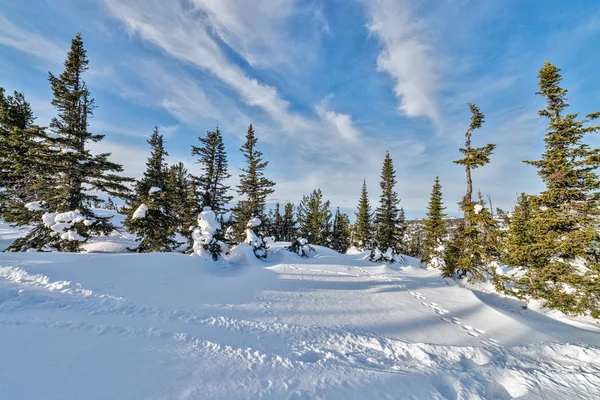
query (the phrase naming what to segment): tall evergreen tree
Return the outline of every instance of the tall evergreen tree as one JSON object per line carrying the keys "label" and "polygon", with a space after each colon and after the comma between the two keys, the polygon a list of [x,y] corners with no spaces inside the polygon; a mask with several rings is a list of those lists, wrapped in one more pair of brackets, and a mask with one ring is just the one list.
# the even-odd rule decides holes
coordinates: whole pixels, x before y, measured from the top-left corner
{"label": "tall evergreen tree", "polygon": [[140,243],[135,250],[139,252],[170,252],[180,244],[174,240],[174,235],[177,229],[177,222],[173,215],[171,199],[168,189],[168,175],[165,157],[169,154],[165,151],[163,138],[156,126],[148,141],[152,149],[146,164],[146,169],[142,178],[136,185],[135,195],[129,206],[124,211],[127,215],[125,225],[130,233],[137,233],[137,239]]}
{"label": "tall evergreen tree", "polygon": [[350,224],[348,215],[340,212],[339,207],[338,207],[334,216],[331,244],[331,248],[336,251],[340,253],[345,254],[349,247],[350,243]]}
{"label": "tall evergreen tree", "polygon": [[226,153],[222,136],[218,127],[213,131],[208,131],[205,137],[198,137],[201,146],[192,146],[192,154],[199,157],[197,161],[201,166],[202,170],[202,175],[194,178],[196,186],[202,202],[202,208],[209,206],[219,216],[227,211],[226,207],[233,197],[227,194],[230,188],[223,182],[232,176],[228,172],[228,165]]}
{"label": "tall evergreen tree", "polygon": [[539,72],[539,90],[536,94],[543,96],[546,101],[546,107],[538,113],[549,121],[544,141],[545,149],[540,160],[526,162],[538,168],[538,173],[547,188],[537,196],[522,196],[511,219],[508,237],[508,265],[524,268],[523,278],[516,283],[517,288],[528,296],[545,300],[547,305],[568,313],[589,313],[600,318],[600,252],[597,244],[600,240],[597,226],[599,214],[598,191],[600,184],[596,170],[600,164],[600,149],[593,149],[582,141],[587,134],[600,131],[600,126],[588,124],[600,116],[600,112],[589,114],[581,121],[577,114],[566,113],[569,106],[566,98],[567,90],[560,86],[562,77],[558,68],[546,61]]}
{"label": "tall evergreen tree", "polygon": [[169,203],[171,207],[172,215],[178,233],[187,238],[191,238],[191,234],[189,230],[189,226],[186,226],[186,217],[189,205],[188,202],[188,193],[190,184],[188,172],[182,163],[180,162],[170,166],[168,170],[167,190],[167,194],[169,197]]}
{"label": "tall evergreen tree", "polygon": [[394,189],[397,182],[395,176],[392,159],[388,150],[384,160],[381,176],[382,180],[380,184],[382,191],[379,207],[376,210],[374,221],[376,226],[375,238],[375,248],[371,253],[371,259],[377,261],[385,259],[387,261],[394,261],[399,253],[398,244],[400,240],[398,236],[399,212],[398,206],[399,202],[398,196]]}
{"label": "tall evergreen tree", "polygon": [[48,152],[46,156],[54,155],[52,163],[55,175],[53,186],[38,190],[38,201],[44,201],[44,211],[60,213],[78,210],[82,217],[69,228],[69,232],[60,232],[50,236],[51,230],[45,236],[41,229],[34,229],[24,238],[15,243],[12,249],[24,250],[28,248],[52,248],[64,251],[78,251],[81,243],[94,234],[109,234],[114,228],[109,217],[97,216],[87,204],[101,204],[105,202],[97,194],[102,193],[117,197],[127,197],[129,190],[125,183],[133,181],[115,174],[123,171],[121,166],[108,160],[110,153],[92,155],[88,149],[89,142],[100,142],[105,136],[89,132],[89,119],[93,115],[94,103],[83,77],[88,68],[88,58],[79,33],[72,41],[70,51],[64,64],[65,70],[57,77],[49,72],[49,81],[54,95],[52,103],[58,114],[51,120],[50,127],[53,134],[52,142],[60,149],[60,155]]}
{"label": "tall evergreen tree", "polygon": [[240,201],[237,206],[233,211],[236,222],[236,236],[242,237],[245,231],[247,222],[253,218],[264,218],[266,198],[274,192],[275,183],[267,179],[264,175],[264,170],[268,164],[264,159],[262,152],[256,149],[257,139],[252,124],[250,124],[246,137],[246,141],[240,150],[244,155],[246,162],[246,167],[241,169],[240,182],[236,189],[239,195],[246,198]]}
{"label": "tall evergreen tree", "polygon": [[436,176],[428,206],[427,217],[424,223],[425,236],[423,246],[423,262],[430,263],[433,259],[440,260],[443,256],[443,252],[440,248],[445,240],[447,232],[446,224],[444,219],[446,215],[444,212],[445,208],[442,202],[442,187],[439,181],[439,177]]}
{"label": "tall evergreen tree", "polygon": [[361,194],[358,206],[358,211],[356,214],[356,220],[354,226],[354,235],[353,240],[357,247],[364,249],[372,249],[373,241],[373,235],[372,214],[367,191],[366,180],[363,183]]}
{"label": "tall evergreen tree", "polygon": [[[460,205],[463,212],[463,220],[455,231],[454,235],[445,252],[445,264],[443,272],[446,277],[453,276],[459,278],[467,276],[471,279],[479,280],[484,278],[488,265],[498,254],[496,224],[489,211],[480,204],[475,203],[472,199],[473,189],[471,171],[489,163],[491,154],[495,148],[495,144],[488,144],[479,148],[471,148],[471,138],[474,131],[481,128],[485,120],[485,116],[475,104],[468,104],[472,114],[470,124],[465,134],[465,147],[459,149],[465,158],[453,162],[464,165],[467,185],[466,193]],[[484,200],[480,196],[480,202]]]}
{"label": "tall evergreen tree", "polygon": [[407,229],[408,229],[405,212],[403,207],[400,207],[398,214],[397,231],[397,237],[398,243],[397,247],[400,253],[406,254],[407,247],[408,243],[407,244],[408,238],[406,237]]}
{"label": "tall evergreen tree", "polygon": [[300,235],[308,240],[310,244],[325,246],[329,246],[330,223],[332,215],[330,209],[330,200],[324,201],[322,193],[320,189],[316,189],[310,194],[304,196],[298,207],[297,217],[298,219]]}

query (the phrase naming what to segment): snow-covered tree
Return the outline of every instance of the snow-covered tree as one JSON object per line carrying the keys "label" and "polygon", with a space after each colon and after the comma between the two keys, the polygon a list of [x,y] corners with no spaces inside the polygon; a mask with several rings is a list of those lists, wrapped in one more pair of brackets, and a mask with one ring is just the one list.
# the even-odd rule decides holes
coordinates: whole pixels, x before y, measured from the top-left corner
{"label": "snow-covered tree", "polygon": [[167,190],[167,166],[165,160],[166,153],[162,136],[156,126],[148,142],[152,149],[146,165],[146,169],[142,178],[136,185],[135,194],[129,205],[122,212],[127,215],[125,225],[130,233],[136,233],[139,244],[135,251],[140,252],[169,252],[176,248],[179,244],[174,238],[177,227],[176,221],[172,214],[171,199]]}
{"label": "snow-covered tree", "polygon": [[[109,160],[110,153],[93,155],[88,148],[89,143],[103,141],[104,135],[89,133],[89,122],[95,106],[83,77],[88,68],[88,60],[81,35],[79,34],[71,41],[71,48],[64,63],[65,69],[58,77],[50,73],[49,80],[53,94],[52,104],[58,113],[50,122],[51,140],[53,148],[37,157],[38,167],[50,168],[53,175],[51,184],[38,180],[32,187],[39,204],[42,204],[42,209],[28,214],[24,214],[24,218],[30,218],[35,227],[24,237],[14,243],[10,250],[42,249],[50,247],[62,251],[79,251],[81,242],[96,234],[109,234],[114,228],[109,217],[96,215],[88,204],[101,204],[105,201],[97,195],[102,194],[123,198],[128,196],[129,188],[125,185],[132,180],[116,174],[123,171],[121,166]],[[72,227],[83,240],[71,240],[69,235],[63,237],[43,225],[40,221],[42,212],[50,214],[62,214],[70,212],[81,214],[87,224],[78,221]]]}
{"label": "snow-covered tree", "polygon": [[600,259],[598,223],[599,214],[598,193],[600,182],[596,171],[600,163],[600,149],[591,147],[583,141],[588,134],[600,131],[600,126],[588,124],[600,116],[600,112],[592,113],[581,121],[576,113],[568,113],[567,90],[560,86],[562,77],[558,68],[546,61],[539,72],[539,94],[546,99],[546,107],[538,113],[548,121],[545,143],[545,150],[540,160],[526,162],[536,167],[547,188],[537,196],[522,195],[509,221],[507,264],[521,268],[523,275],[513,283],[523,296],[545,300],[547,306],[569,313],[579,314],[588,313],[600,318]]}
{"label": "snow-covered tree", "polygon": [[228,251],[227,245],[221,240],[223,234],[221,224],[217,221],[216,214],[212,211],[210,207],[204,207],[204,209],[198,216],[198,227],[193,231],[192,236],[194,241],[193,248],[193,253],[206,259],[210,256],[215,261],[219,260],[222,256],[223,253],[227,253]]}
{"label": "snow-covered tree", "polygon": [[316,252],[313,246],[310,245],[307,239],[303,238],[297,238],[292,240],[291,244],[286,248],[291,252],[296,254],[302,257],[309,257],[311,252]]}
{"label": "snow-covered tree", "polygon": [[394,262],[400,260],[398,249],[398,244],[400,240],[398,237],[399,213],[398,205],[399,199],[394,187],[397,182],[395,176],[392,160],[388,150],[385,157],[382,169],[381,184],[382,193],[379,206],[376,210],[374,222],[376,226],[375,241],[375,245],[370,257],[371,261],[385,261]]}
{"label": "snow-covered tree", "polygon": [[257,258],[267,258],[267,246],[263,239],[256,234],[255,231],[263,222],[258,218],[254,218],[249,220],[246,226],[247,227],[245,232],[246,236],[245,243],[249,244],[253,249],[254,253]]}

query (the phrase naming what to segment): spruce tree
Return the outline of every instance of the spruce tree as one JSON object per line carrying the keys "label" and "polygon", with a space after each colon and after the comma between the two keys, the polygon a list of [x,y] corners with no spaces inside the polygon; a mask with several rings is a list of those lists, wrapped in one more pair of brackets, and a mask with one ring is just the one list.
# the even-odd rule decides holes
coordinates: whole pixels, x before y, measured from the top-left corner
{"label": "spruce tree", "polygon": [[340,253],[345,254],[349,247],[350,243],[350,224],[348,215],[340,212],[339,207],[338,207],[335,214],[333,224],[331,246],[332,249]]}
{"label": "spruce tree", "polygon": [[192,146],[192,155],[198,156],[197,163],[201,165],[202,173],[199,177],[194,177],[195,182],[202,203],[200,207],[210,207],[219,216],[227,211],[227,205],[233,197],[227,194],[230,188],[223,182],[232,176],[228,172],[228,165],[226,153],[222,136],[218,127],[213,131],[208,131],[205,137],[198,137],[201,146]]}
{"label": "spruce tree", "polygon": [[407,228],[407,223],[404,209],[405,208],[401,207],[398,212],[397,235],[398,244],[397,247],[400,253],[406,253],[407,247],[407,240],[406,236]]}
{"label": "spruce tree", "polygon": [[474,131],[481,128],[485,120],[485,116],[475,104],[469,104],[471,115],[471,121],[465,135],[465,147],[458,149],[465,157],[453,162],[464,166],[467,186],[466,193],[459,206],[463,212],[463,219],[455,231],[454,236],[448,244],[445,254],[443,276],[462,278],[466,276],[470,279],[479,280],[483,279],[488,272],[488,265],[498,254],[496,224],[489,211],[480,204],[473,202],[472,197],[473,188],[471,171],[489,163],[491,154],[495,148],[495,144],[488,144],[479,148],[471,148],[471,138]]}
{"label": "spruce tree", "polygon": [[297,234],[297,222],[295,218],[294,211],[294,204],[289,202],[285,204],[284,210],[284,214],[282,218],[282,235],[280,240],[289,242],[296,238]]}
{"label": "spruce tree", "polygon": [[367,191],[366,180],[363,183],[361,194],[358,206],[358,211],[356,214],[356,220],[354,226],[354,235],[353,240],[356,245],[364,250],[368,250],[372,249],[373,239],[373,235],[372,214]]}
{"label": "spruce tree", "polygon": [[378,261],[383,260],[392,262],[396,260],[398,255],[398,244],[400,240],[398,236],[399,212],[398,206],[399,202],[398,196],[394,189],[397,182],[395,176],[392,159],[387,150],[382,169],[381,180],[380,186],[382,190],[379,207],[376,210],[374,221],[376,226],[374,249],[371,253],[371,260]]}
{"label": "spruce tree", "polygon": [[304,196],[298,207],[297,217],[299,225],[299,234],[311,244],[325,246],[329,245],[330,222],[332,215],[330,209],[330,200],[324,201],[322,193],[320,189],[316,189],[310,194]]}
{"label": "spruce tree", "polygon": [[436,176],[428,205],[427,213],[427,217],[424,223],[424,228],[425,236],[423,246],[423,262],[430,263],[434,260],[441,260],[443,255],[442,247],[447,233],[446,224],[444,219],[446,215],[444,212],[445,208],[442,202],[442,187],[439,181],[439,177]]}
{"label": "spruce tree", "polygon": [[576,113],[568,113],[567,90],[560,86],[562,77],[558,68],[546,61],[539,72],[539,90],[536,94],[545,97],[546,107],[538,113],[549,121],[544,141],[545,149],[540,160],[526,162],[538,168],[538,173],[547,188],[537,196],[522,196],[509,224],[507,264],[523,268],[524,277],[516,282],[517,288],[528,296],[545,300],[547,306],[559,309],[564,312],[578,314],[589,313],[600,318],[600,252],[597,244],[600,239],[597,227],[599,213],[598,194],[600,183],[596,170],[600,164],[600,149],[593,149],[583,142],[585,135],[600,131],[600,126],[588,124],[600,116],[600,112],[589,114],[581,121]]}
{"label": "spruce tree", "polygon": [[170,166],[168,170],[167,191],[172,212],[172,216],[178,233],[190,240],[191,234],[189,230],[189,226],[186,226],[186,219],[189,206],[188,201],[188,193],[190,185],[188,171],[181,162]]}
{"label": "spruce tree", "polygon": [[262,152],[256,149],[257,139],[252,124],[250,124],[246,137],[246,141],[240,150],[243,154],[246,161],[246,167],[241,169],[240,182],[237,188],[237,193],[246,199],[241,200],[233,211],[236,222],[236,235],[238,238],[243,237],[248,221],[253,218],[264,218],[265,206],[267,197],[274,192],[275,183],[267,179],[264,175],[264,170],[268,164],[264,159]]}
{"label": "spruce tree", "polygon": [[125,225],[129,232],[137,235],[136,241],[140,242],[135,251],[140,252],[170,252],[180,244],[173,239],[177,228],[177,222],[173,215],[170,195],[168,190],[168,176],[165,158],[168,154],[165,150],[163,136],[159,134],[158,127],[155,127],[150,139],[146,140],[152,149],[146,164],[146,170],[141,180],[137,183],[133,199],[124,211],[127,215]]}
{"label": "spruce tree", "polygon": [[[58,231],[47,227],[45,235],[38,221],[30,221],[38,225],[26,237],[17,241],[11,249],[24,250],[29,248],[46,249],[57,249],[61,251],[79,251],[81,242],[86,241],[92,234],[107,234],[114,230],[110,217],[97,216],[87,204],[101,204],[105,201],[97,195],[102,193],[121,198],[127,197],[130,191],[125,183],[133,181],[115,174],[122,171],[122,166],[109,161],[109,153],[92,155],[87,147],[89,143],[102,141],[105,135],[93,134],[88,129],[95,105],[83,77],[88,68],[88,59],[80,33],[72,41],[70,50],[64,63],[65,69],[58,77],[49,72],[49,80],[54,96],[51,103],[58,113],[49,123],[53,136],[51,140],[56,148],[45,154],[47,161],[42,164],[53,166],[54,180],[52,186],[45,186],[37,191],[37,201],[44,202],[44,211],[48,212],[44,222]],[[65,212],[71,212],[80,216],[74,218],[68,229],[61,229],[58,223],[49,223],[52,217],[61,218],[66,217]]]}
{"label": "spruce tree", "polygon": [[281,213],[280,208],[280,204],[278,201],[275,206],[274,219],[274,227],[275,225],[274,232],[275,240],[278,241],[282,241],[283,239],[284,233],[283,216]]}

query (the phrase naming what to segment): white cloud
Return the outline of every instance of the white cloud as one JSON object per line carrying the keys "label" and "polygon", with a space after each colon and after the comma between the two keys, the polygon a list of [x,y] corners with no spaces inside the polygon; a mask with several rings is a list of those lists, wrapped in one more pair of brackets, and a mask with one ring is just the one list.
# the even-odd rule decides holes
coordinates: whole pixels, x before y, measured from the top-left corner
{"label": "white cloud", "polygon": [[51,40],[40,34],[30,29],[24,29],[16,25],[10,21],[0,12],[0,45],[6,46],[28,54],[46,62],[51,65],[60,65],[65,54],[67,48],[58,42]]}
{"label": "white cloud", "polygon": [[394,82],[394,91],[400,102],[399,109],[410,117],[427,117],[439,124],[439,118],[436,101],[436,95],[439,89],[439,62],[434,55],[434,51],[426,40],[422,23],[412,15],[409,0],[364,0],[370,14],[369,31],[381,41],[383,48],[378,57],[377,65],[379,70],[388,73]]}

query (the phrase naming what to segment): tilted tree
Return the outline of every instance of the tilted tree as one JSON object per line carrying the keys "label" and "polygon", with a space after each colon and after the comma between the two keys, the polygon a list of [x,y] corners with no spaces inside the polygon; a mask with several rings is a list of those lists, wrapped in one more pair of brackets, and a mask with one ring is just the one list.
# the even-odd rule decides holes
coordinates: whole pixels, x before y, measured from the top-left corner
{"label": "tilted tree", "polygon": [[395,261],[399,253],[398,245],[402,240],[398,237],[399,213],[399,199],[397,194],[394,189],[397,182],[392,160],[388,150],[386,154],[382,168],[381,181],[380,185],[382,192],[379,205],[376,210],[374,220],[376,228],[374,240],[374,249],[371,253],[371,259],[375,261],[383,260],[388,261]]}
{"label": "tilted tree", "polygon": [[315,189],[311,194],[303,196],[297,210],[297,216],[299,227],[299,235],[308,240],[310,244],[325,246],[329,246],[330,232],[330,222],[332,215],[330,209],[330,200],[324,201],[322,193],[320,189]]}
{"label": "tilted tree", "polygon": [[540,160],[526,162],[536,167],[546,187],[538,196],[524,196],[518,204],[509,226],[508,265],[524,268],[524,278],[517,282],[517,287],[528,296],[545,300],[548,307],[559,308],[562,312],[578,314],[589,313],[600,318],[600,252],[597,245],[600,240],[597,226],[599,214],[598,193],[600,182],[596,170],[600,164],[600,149],[592,148],[583,141],[587,134],[600,131],[600,126],[588,124],[600,116],[600,112],[590,114],[584,119],[578,119],[578,113],[568,113],[567,90],[560,86],[562,77],[558,68],[546,61],[539,72],[539,90],[536,94],[543,96],[546,101],[546,107],[538,113],[549,121],[544,141],[545,149]]}
{"label": "tilted tree", "polygon": [[213,131],[208,131],[205,137],[198,137],[202,146],[192,146],[192,155],[198,156],[197,163],[201,165],[202,172],[200,176],[194,178],[201,202],[201,210],[205,207],[211,207],[217,216],[224,214],[227,210],[227,204],[234,198],[228,194],[230,187],[225,184],[225,181],[231,177],[228,171],[228,162],[222,135],[218,127]]}
{"label": "tilted tree", "polygon": [[[51,233],[44,235],[42,229],[34,229],[24,238],[15,243],[14,249],[24,250],[28,248],[50,248],[62,251],[79,251],[81,243],[94,234],[107,234],[115,229],[109,217],[96,215],[87,204],[101,204],[105,201],[98,195],[102,194],[123,198],[128,196],[129,190],[126,184],[133,180],[118,175],[122,170],[121,166],[109,160],[110,153],[93,155],[88,148],[89,143],[103,141],[104,135],[89,133],[89,120],[93,114],[94,102],[83,77],[88,68],[88,60],[81,35],[79,34],[71,41],[71,48],[64,63],[65,69],[58,77],[49,72],[49,80],[53,94],[52,104],[58,113],[50,122],[50,129],[53,135],[52,142],[61,155],[53,157],[54,185],[37,191],[38,201],[43,202],[43,211],[56,214],[58,218],[64,216],[64,212],[78,211],[80,217],[70,225],[68,232],[53,225],[59,231],[46,229]],[[47,214],[46,223],[52,218]]]}
{"label": "tilted tree", "polygon": [[481,128],[485,120],[485,116],[475,104],[469,104],[471,114],[471,121],[465,135],[465,147],[458,149],[465,157],[454,162],[465,167],[466,180],[467,186],[465,195],[459,206],[463,212],[463,220],[454,232],[454,236],[448,244],[445,254],[445,265],[443,270],[444,276],[461,278],[467,276],[471,279],[479,280],[484,278],[488,265],[497,255],[498,249],[493,248],[494,244],[491,240],[495,233],[495,223],[489,211],[476,203],[472,199],[473,188],[471,170],[484,166],[490,162],[490,157],[495,147],[494,143],[477,148],[471,147],[471,138],[474,131]]}
{"label": "tilted tree", "polygon": [[434,259],[441,260],[443,256],[443,244],[447,234],[447,229],[445,219],[446,215],[444,212],[445,208],[442,201],[442,187],[438,177],[436,176],[428,205],[427,213],[427,217],[424,223],[424,231],[425,235],[423,245],[423,262],[429,263]]}
{"label": "tilted tree", "polygon": [[264,160],[263,153],[256,149],[257,141],[252,123],[250,124],[246,137],[246,141],[240,149],[244,156],[246,163],[246,167],[241,169],[240,182],[237,188],[238,194],[243,197],[233,211],[234,217],[236,222],[235,229],[236,236],[242,241],[245,234],[246,225],[251,218],[264,218],[265,214],[265,210],[266,198],[274,192],[275,183],[264,176],[264,170],[269,162]]}
{"label": "tilted tree", "polygon": [[368,196],[366,181],[364,179],[361,194],[358,205],[358,212],[355,213],[356,219],[354,226],[354,230],[353,241],[356,246],[366,250],[372,249],[373,241],[373,233],[372,214]]}
{"label": "tilted tree", "polygon": [[174,237],[177,227],[177,221],[173,214],[171,199],[168,189],[168,171],[165,158],[168,154],[165,150],[163,136],[159,134],[158,128],[156,126],[150,139],[146,140],[152,149],[146,164],[146,169],[143,176],[136,186],[134,197],[128,206],[122,212],[127,215],[125,225],[130,233],[136,233],[139,244],[134,250],[138,252],[169,252],[175,249],[179,244]]}

